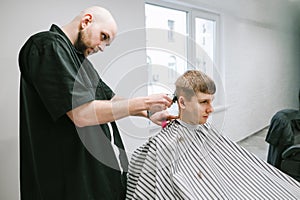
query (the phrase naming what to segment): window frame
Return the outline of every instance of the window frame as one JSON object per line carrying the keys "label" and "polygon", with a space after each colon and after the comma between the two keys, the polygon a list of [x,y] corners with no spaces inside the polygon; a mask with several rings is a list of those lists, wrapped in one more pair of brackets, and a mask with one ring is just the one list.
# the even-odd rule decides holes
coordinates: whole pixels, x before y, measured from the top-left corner
{"label": "window frame", "polygon": [[213,63],[214,65],[212,74],[208,74],[214,79],[216,83],[223,86],[222,90],[223,90],[224,94],[220,94],[217,98],[219,99],[218,103],[215,106],[215,112],[217,112],[225,110],[225,85],[224,87],[225,81],[224,72],[225,72],[224,68],[221,64],[221,17],[218,13],[186,3],[173,0],[163,1],[165,0],[145,0],[145,4],[148,4],[176,10],[183,11],[187,13],[187,28],[186,33],[187,31],[187,36],[191,38],[187,41],[187,58],[189,63],[187,63],[187,69],[190,69],[189,65],[194,65],[196,62],[196,53],[195,42],[191,42],[190,40],[196,41],[195,33],[196,33],[195,19],[198,17],[199,18],[215,21],[214,47],[214,51],[213,53],[214,59]]}

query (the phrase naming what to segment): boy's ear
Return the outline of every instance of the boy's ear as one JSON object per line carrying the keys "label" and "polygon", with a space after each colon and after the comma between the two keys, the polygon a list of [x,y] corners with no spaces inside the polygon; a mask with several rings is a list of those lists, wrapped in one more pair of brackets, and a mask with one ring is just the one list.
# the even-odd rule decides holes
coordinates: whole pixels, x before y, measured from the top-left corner
{"label": "boy's ear", "polygon": [[185,109],[185,101],[184,97],[180,96],[178,100],[179,107],[183,109]]}

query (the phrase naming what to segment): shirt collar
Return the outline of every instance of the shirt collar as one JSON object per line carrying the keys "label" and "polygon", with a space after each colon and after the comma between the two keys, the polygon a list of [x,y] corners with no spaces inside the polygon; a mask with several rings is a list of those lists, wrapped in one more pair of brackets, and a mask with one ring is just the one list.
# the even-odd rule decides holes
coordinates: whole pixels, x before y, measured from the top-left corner
{"label": "shirt collar", "polygon": [[190,124],[183,121],[179,119],[176,120],[182,125],[190,130],[194,130],[198,128],[200,126],[198,125]]}
{"label": "shirt collar", "polygon": [[64,33],[60,27],[54,24],[52,24],[50,28],[50,31],[53,32],[57,33],[62,36],[69,45],[73,47],[73,48],[77,53],[82,54],[82,53],[77,50],[72,43],[65,33]]}

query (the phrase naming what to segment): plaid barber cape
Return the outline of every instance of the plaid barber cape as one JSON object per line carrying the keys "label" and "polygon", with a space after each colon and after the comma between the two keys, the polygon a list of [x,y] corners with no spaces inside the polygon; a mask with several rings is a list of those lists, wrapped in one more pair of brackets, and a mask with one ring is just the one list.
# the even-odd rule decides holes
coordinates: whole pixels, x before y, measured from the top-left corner
{"label": "plaid barber cape", "polygon": [[126,199],[166,199],[170,200],[189,199],[260,199],[300,199],[300,184],[296,181],[269,164],[261,160],[238,145],[220,134],[208,124],[202,125],[190,125],[178,120],[174,120],[164,129],[158,134],[150,139],[133,153],[129,166],[127,192]]}

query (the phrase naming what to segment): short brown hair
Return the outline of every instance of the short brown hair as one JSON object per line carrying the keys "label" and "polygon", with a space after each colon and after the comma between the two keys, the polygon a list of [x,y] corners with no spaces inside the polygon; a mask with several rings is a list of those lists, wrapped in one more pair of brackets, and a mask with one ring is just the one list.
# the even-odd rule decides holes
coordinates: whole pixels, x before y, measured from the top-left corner
{"label": "short brown hair", "polygon": [[216,87],[214,82],[209,76],[202,72],[198,70],[188,70],[176,80],[175,84],[176,88],[175,95],[178,96],[184,96],[189,99],[197,93],[200,92],[207,94],[214,94],[216,91]]}

